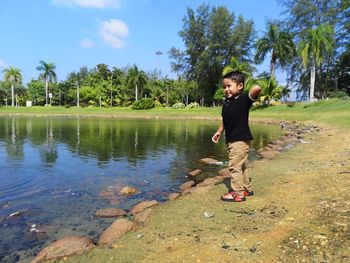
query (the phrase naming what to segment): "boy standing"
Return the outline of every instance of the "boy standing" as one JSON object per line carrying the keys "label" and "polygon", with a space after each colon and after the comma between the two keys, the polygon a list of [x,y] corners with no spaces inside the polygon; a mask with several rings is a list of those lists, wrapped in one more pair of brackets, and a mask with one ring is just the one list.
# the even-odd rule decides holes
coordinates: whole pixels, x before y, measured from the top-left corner
{"label": "boy standing", "polygon": [[241,202],[246,200],[244,196],[250,196],[254,194],[251,188],[250,181],[247,169],[247,164],[248,154],[250,146],[250,142],[253,138],[248,124],[249,112],[252,105],[261,93],[261,88],[257,85],[252,88],[249,93],[243,93],[245,78],[244,74],[238,71],[233,71],[223,76],[223,88],[226,99],[222,109],[222,121],[216,133],[212,136],[212,141],[217,144],[224,129],[229,158],[228,166],[231,173],[231,190],[222,196],[220,200],[232,202]]}

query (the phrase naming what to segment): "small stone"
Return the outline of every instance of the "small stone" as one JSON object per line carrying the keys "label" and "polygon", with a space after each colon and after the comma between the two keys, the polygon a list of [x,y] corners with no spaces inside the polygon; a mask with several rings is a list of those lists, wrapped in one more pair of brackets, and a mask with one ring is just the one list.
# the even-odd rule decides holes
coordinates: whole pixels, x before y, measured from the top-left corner
{"label": "small stone", "polygon": [[143,234],[137,234],[136,238],[138,239],[143,237]]}
{"label": "small stone", "polygon": [[214,214],[210,212],[206,212],[208,211],[204,212],[203,216],[206,218],[213,218],[214,216]]}

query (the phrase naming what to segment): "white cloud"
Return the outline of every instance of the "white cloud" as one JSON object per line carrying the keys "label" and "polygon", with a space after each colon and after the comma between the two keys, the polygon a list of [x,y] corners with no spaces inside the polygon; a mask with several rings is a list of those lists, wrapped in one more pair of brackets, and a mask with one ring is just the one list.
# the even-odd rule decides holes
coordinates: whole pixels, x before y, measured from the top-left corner
{"label": "white cloud", "polygon": [[8,66],[6,62],[5,61],[0,59],[0,68],[3,67],[4,68]]}
{"label": "white cloud", "polygon": [[121,6],[121,1],[123,0],[52,0],[52,4],[53,4],[57,6],[66,6],[71,7],[75,6],[93,8],[102,8],[100,9],[107,8],[120,8]]}
{"label": "white cloud", "polygon": [[93,47],[93,43],[91,39],[87,38],[85,38],[81,40],[80,45],[85,48],[91,48]]}
{"label": "white cloud", "polygon": [[129,35],[129,31],[128,27],[123,21],[114,19],[113,19],[106,21],[102,22],[102,23],[99,30],[99,35],[103,40],[106,44],[110,45],[115,48],[123,48],[125,45],[123,38]]}

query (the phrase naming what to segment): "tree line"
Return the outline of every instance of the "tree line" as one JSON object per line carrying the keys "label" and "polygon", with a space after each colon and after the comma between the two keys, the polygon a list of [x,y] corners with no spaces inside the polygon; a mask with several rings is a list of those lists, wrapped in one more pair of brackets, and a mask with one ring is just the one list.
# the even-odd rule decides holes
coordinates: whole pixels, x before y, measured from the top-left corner
{"label": "tree line", "polygon": [[[37,67],[38,76],[24,86],[20,69],[12,67],[4,69],[4,80],[0,82],[0,100],[2,105],[25,105],[25,101],[30,100],[35,105],[65,105],[110,107],[117,106],[128,106],[143,98],[153,99],[157,105],[170,106],[176,103],[188,104],[195,102],[203,106],[209,106],[221,103],[222,97],[221,80],[223,72],[231,70],[240,70],[247,74],[246,89],[258,82],[262,88],[261,102],[268,104],[272,100],[278,100],[289,95],[291,90],[295,90],[300,98],[311,101],[331,97],[349,97],[350,90],[350,0],[328,0],[278,0],[284,9],[283,19],[266,21],[266,31],[262,35],[256,31],[253,20],[247,20],[242,16],[237,16],[225,6],[212,6],[204,3],[196,9],[188,8],[183,20],[183,26],[179,34],[184,43],[184,51],[173,47],[168,53],[170,58],[172,71],[176,74],[176,78],[163,77],[160,71],[145,72],[135,65],[122,68],[110,67],[105,64],[99,64],[92,68],[82,67],[77,71],[69,73],[65,80],[57,82],[55,63],[40,61]],[[287,73],[287,82],[283,86],[278,83],[275,76],[277,68]],[[257,73],[256,66],[267,59],[271,62],[269,72]]]}

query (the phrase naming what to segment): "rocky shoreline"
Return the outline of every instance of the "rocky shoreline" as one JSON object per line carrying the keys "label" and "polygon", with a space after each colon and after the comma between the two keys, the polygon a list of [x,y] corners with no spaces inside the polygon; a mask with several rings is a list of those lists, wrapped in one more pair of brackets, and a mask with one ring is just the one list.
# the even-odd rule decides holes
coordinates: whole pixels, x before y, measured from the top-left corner
{"label": "rocky shoreline", "polygon": [[[106,229],[105,229],[96,242],[86,237],[78,236],[70,236],[62,238],[52,243],[39,252],[32,262],[43,262],[55,259],[67,259],[67,257],[74,255],[83,255],[95,247],[114,247],[115,245],[122,236],[131,231],[136,231],[144,226],[150,219],[154,213],[159,202],[155,200],[146,200],[135,205],[130,211],[125,211],[114,207],[98,210],[95,215],[98,217],[111,217],[117,219]],[[279,125],[283,131],[283,137],[276,141],[272,141],[266,146],[258,151],[260,159],[251,163],[250,166],[255,167],[264,161],[273,159],[281,153],[291,148],[297,143],[311,143],[304,139],[305,134],[321,131],[319,127],[315,125],[304,125],[294,122],[279,122],[269,121],[268,124]],[[188,173],[189,180],[179,187],[179,191],[169,194],[168,200],[173,201],[184,196],[209,193],[215,186],[223,183],[229,179],[230,175],[227,168],[223,168],[218,171],[216,176],[205,179],[199,182],[194,178],[202,173],[201,169],[196,169]],[[113,203],[112,199],[116,192],[121,195],[134,195],[138,190],[128,186],[121,189],[114,188],[112,186],[100,192],[100,197],[107,199]],[[222,162],[208,157],[200,160],[201,163],[207,165],[222,165]],[[209,211],[205,211],[203,215],[207,219],[215,216]],[[251,250],[258,250],[258,244],[257,246]],[[142,234],[139,234],[138,238],[142,238]]]}

